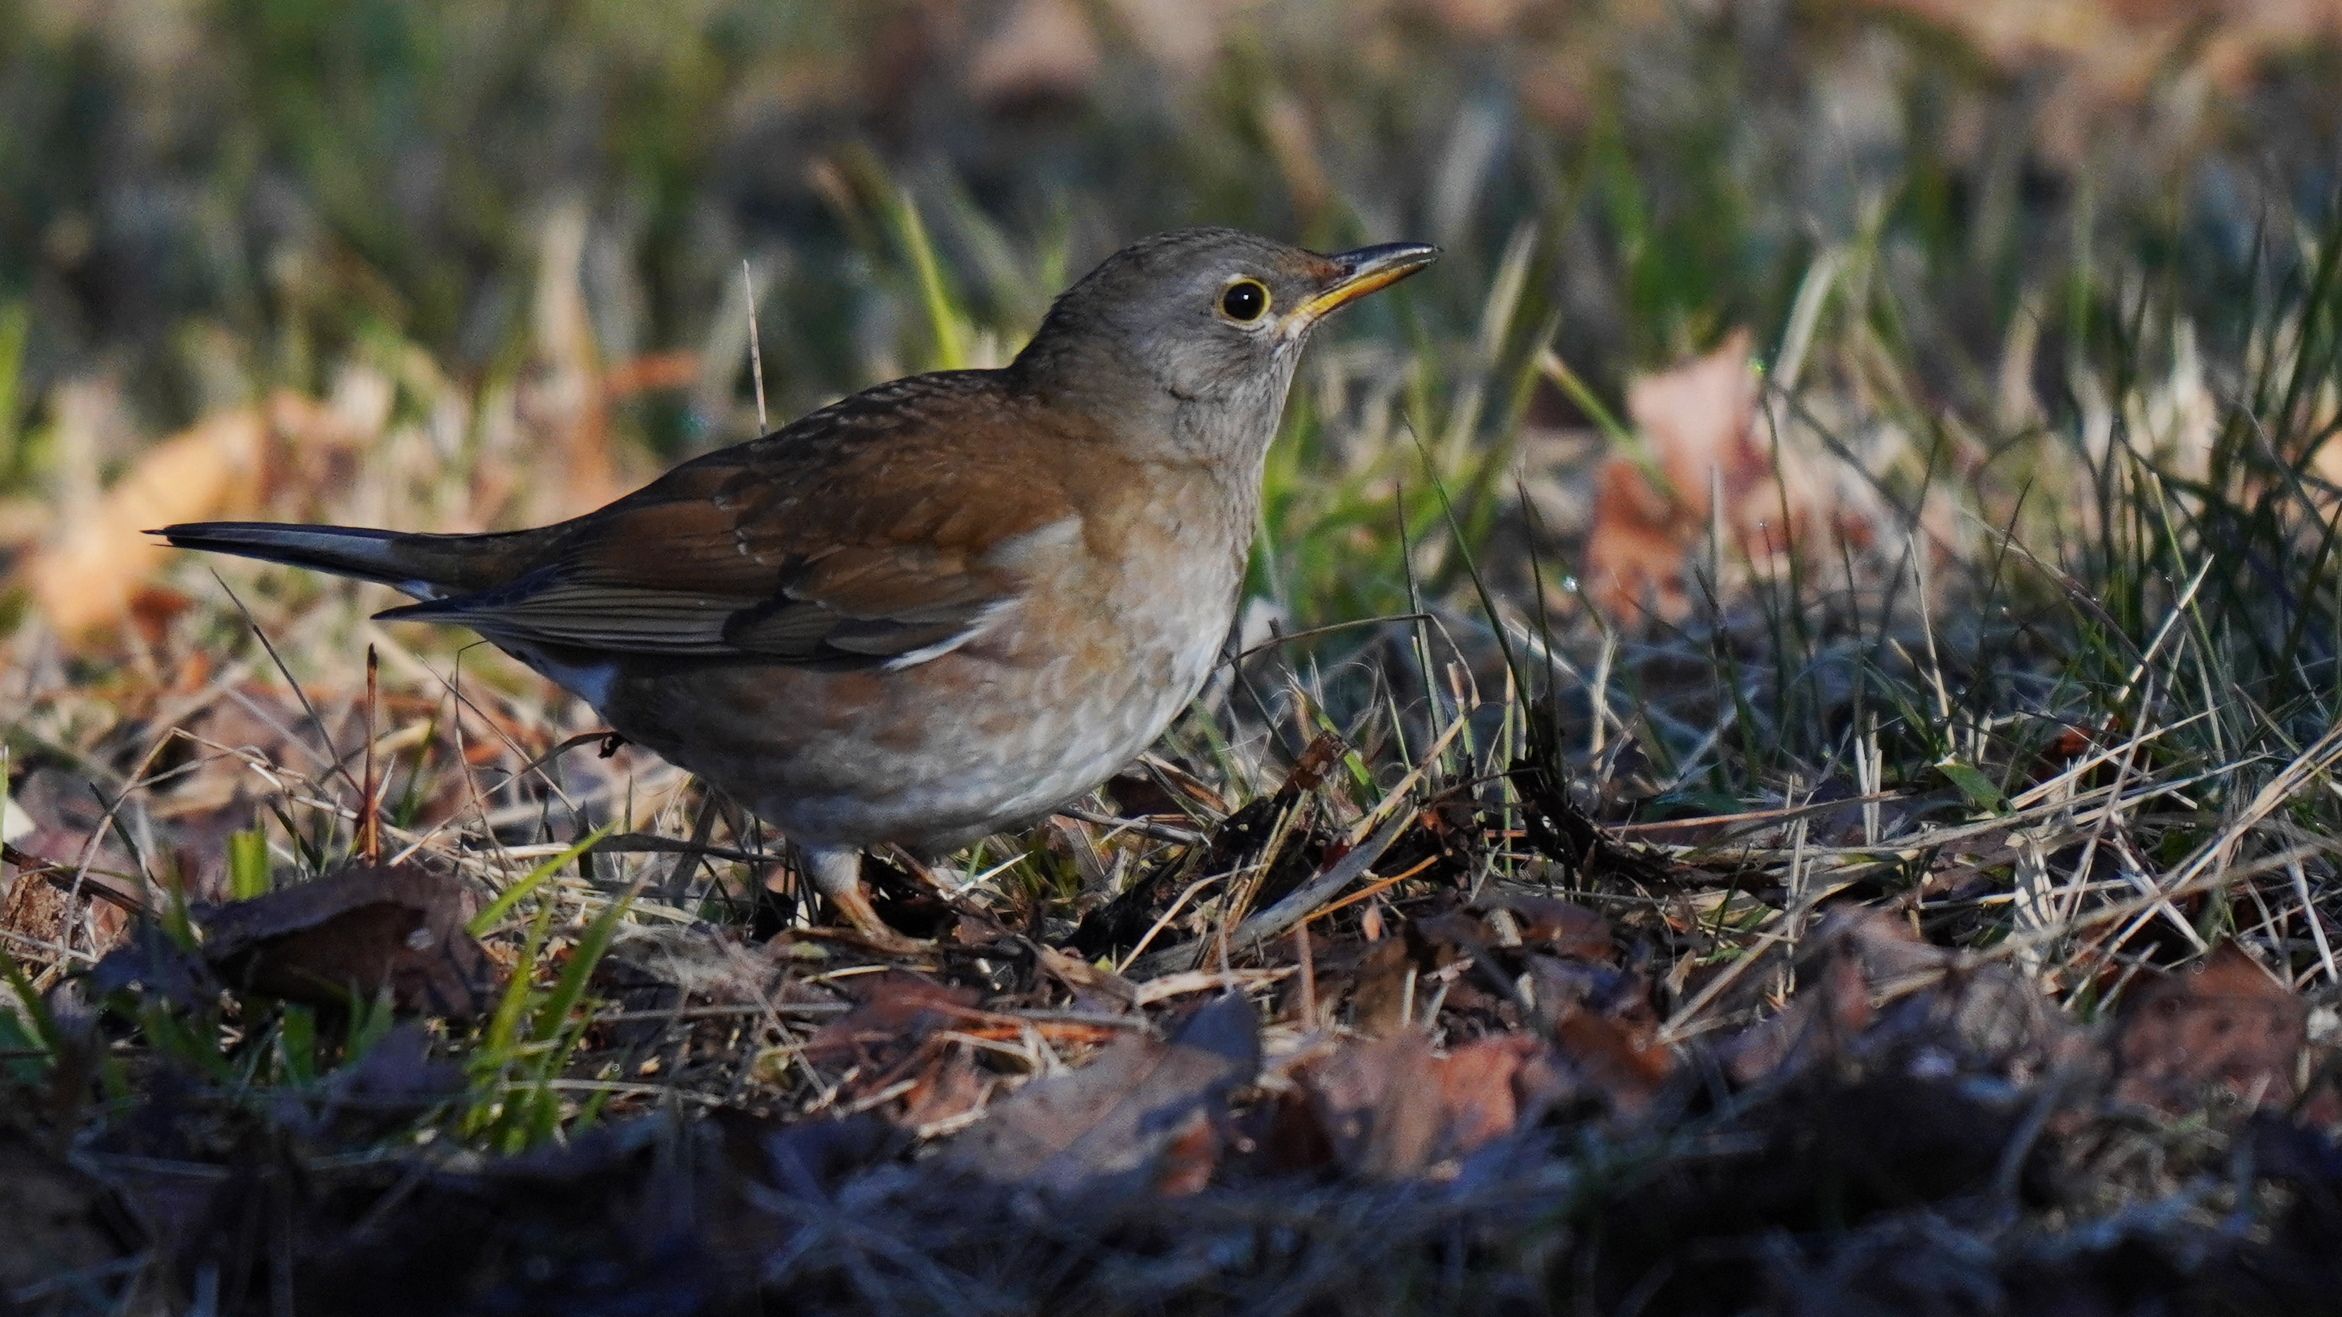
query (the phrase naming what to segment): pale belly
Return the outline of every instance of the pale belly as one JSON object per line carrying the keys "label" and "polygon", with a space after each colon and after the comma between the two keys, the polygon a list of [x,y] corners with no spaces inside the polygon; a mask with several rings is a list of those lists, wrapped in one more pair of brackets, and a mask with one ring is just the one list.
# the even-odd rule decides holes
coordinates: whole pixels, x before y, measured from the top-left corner
{"label": "pale belly", "polygon": [[1180,573],[1120,581],[1098,593],[1067,592],[1079,603],[1038,601],[1027,615],[1006,617],[998,634],[901,671],[822,671],[772,664],[715,665],[654,675],[601,671],[546,673],[594,703],[621,733],[709,781],[803,844],[865,847],[889,842],[925,852],[943,851],[1045,814],[1094,788],[1159,737],[1195,695],[1216,662],[1233,613],[1241,558],[1231,553]]}

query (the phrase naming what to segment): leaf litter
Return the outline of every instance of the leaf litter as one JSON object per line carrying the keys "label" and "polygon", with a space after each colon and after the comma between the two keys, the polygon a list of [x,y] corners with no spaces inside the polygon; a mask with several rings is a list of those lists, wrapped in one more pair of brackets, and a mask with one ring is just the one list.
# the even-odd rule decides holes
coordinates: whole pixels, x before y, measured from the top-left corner
{"label": "leaf litter", "polygon": [[[1444,1269],[1467,1307],[1561,1288],[1604,1306],[1656,1294],[1671,1311],[1738,1311],[1745,1294],[1901,1295],[1911,1253],[2005,1294],[2102,1293],[2127,1250],[2186,1247],[2202,1268],[2158,1277],[2184,1295],[2236,1275],[2317,1276],[2290,1243],[2342,1189],[2331,1043],[2312,1039],[2312,1007],[2230,941],[2186,969],[2104,966],[2117,1009],[2093,1021],[2009,956],[1925,935],[1957,910],[1838,901],[1810,910],[1802,936],[1777,936],[1790,907],[1756,901],[1767,921],[1735,929],[1710,897],[1752,877],[1748,847],[1631,842],[1562,795],[1523,791],[1550,852],[1516,876],[1421,868],[1460,824],[1437,808],[1392,814],[1373,861],[1270,938],[1216,938],[1358,855],[1337,809],[1293,876],[1240,906],[1211,891],[1183,925],[1172,882],[1154,884],[1149,916],[1191,937],[1178,965],[1119,977],[1016,932],[1047,908],[1013,896],[947,924],[929,957],[887,962],[787,930],[761,940],[675,912],[616,936],[586,969],[603,1007],[570,997],[526,1048],[567,1047],[601,1114],[533,1153],[485,1158],[446,1142],[483,1098],[458,1041],[505,1014],[522,981],[569,978],[612,879],[560,881],[473,937],[488,888],[474,870],[433,855],[340,866],[244,900],[211,903],[142,880],[135,855],[114,854],[132,901],[113,950],[33,997],[60,1031],[96,1041],[154,1002],[188,1016],[261,1025],[289,1055],[291,1011],[340,1062],[255,1104],[198,1057],[154,1052],[144,1108],[84,1130],[71,1163],[27,1161],[47,1257],[86,1275],[138,1274],[156,1295],[216,1274],[237,1308],[281,1292],[347,1295],[345,1310],[624,1310],[658,1292],[678,1311],[722,1311],[784,1293],[800,1308],[1143,1306],[1211,1284],[1289,1286],[1295,1305],[1374,1305],[1421,1262]],[[2116,1215],[2081,1233],[2024,1234],[2010,1221],[2087,1211],[2110,1182],[2184,1198],[2205,1141],[2143,1158],[2142,1110],[2227,1122],[2271,1149],[2267,1184],[2292,1196],[2273,1233],[2225,1230],[2199,1213]],[[1233,875],[1278,862],[1261,815],[1231,815],[1190,842],[1132,842],[1175,875],[1201,854]],[[71,897],[70,870],[11,846],[14,887]],[[756,901],[771,893],[752,862],[733,887],[711,872],[704,901]],[[1128,953],[1147,930],[1128,918],[1102,924],[1101,960]],[[71,1127],[37,1115],[8,1127],[35,1147]],[[1780,1248],[1821,1229],[1839,1239],[1826,1256]],[[1384,870],[1420,875],[1343,906]],[[364,1288],[424,1271],[391,1301]],[[68,849],[72,830],[48,826],[27,838]],[[1291,815],[1303,786],[1263,796]],[[402,1152],[397,1132],[446,1131]],[[331,1150],[390,1138],[354,1161]],[[677,1095],[716,1119],[679,1119]]]}

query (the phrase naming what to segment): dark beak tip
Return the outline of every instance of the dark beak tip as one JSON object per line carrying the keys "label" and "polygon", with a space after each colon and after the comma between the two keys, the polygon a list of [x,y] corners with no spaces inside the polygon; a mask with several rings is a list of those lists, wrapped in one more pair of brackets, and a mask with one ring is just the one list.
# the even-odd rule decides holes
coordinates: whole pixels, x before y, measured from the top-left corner
{"label": "dark beak tip", "polygon": [[1403,265],[1413,267],[1429,264],[1442,254],[1442,248],[1432,244],[1415,242],[1396,242],[1369,246],[1343,253],[1335,259],[1355,272]]}

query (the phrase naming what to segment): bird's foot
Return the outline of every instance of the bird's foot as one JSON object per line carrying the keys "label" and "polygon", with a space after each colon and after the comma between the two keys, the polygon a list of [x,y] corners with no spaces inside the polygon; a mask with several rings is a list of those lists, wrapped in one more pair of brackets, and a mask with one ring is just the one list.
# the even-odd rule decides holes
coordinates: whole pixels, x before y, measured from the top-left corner
{"label": "bird's foot", "polygon": [[885,954],[902,955],[932,951],[932,944],[905,936],[886,924],[876,910],[860,875],[860,855],[857,851],[825,848],[808,852],[810,876],[835,915],[851,927],[856,939]]}
{"label": "bird's foot", "polygon": [[934,944],[929,941],[912,938],[892,928],[879,916],[866,891],[858,885],[852,891],[827,894],[833,911],[851,928],[854,939],[885,955],[914,955],[934,951]]}

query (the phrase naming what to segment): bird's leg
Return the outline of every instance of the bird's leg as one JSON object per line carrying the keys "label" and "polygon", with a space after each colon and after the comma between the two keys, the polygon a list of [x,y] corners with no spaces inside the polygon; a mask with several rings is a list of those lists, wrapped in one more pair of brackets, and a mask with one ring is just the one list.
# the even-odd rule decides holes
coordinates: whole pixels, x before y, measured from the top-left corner
{"label": "bird's leg", "polygon": [[867,941],[890,953],[916,950],[920,944],[892,929],[879,918],[860,875],[861,853],[851,848],[807,847],[806,852],[811,880],[835,913]]}
{"label": "bird's leg", "polygon": [[927,887],[948,904],[955,903],[965,896],[973,883],[973,876],[965,869],[943,863],[931,863],[897,846],[890,857],[897,866],[907,871],[913,879]]}

